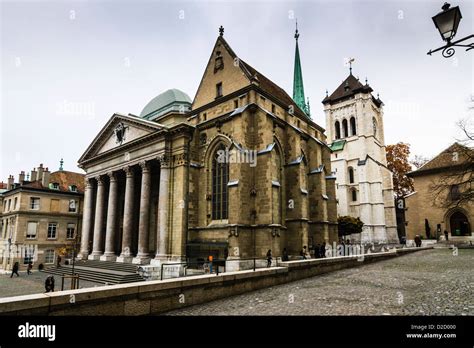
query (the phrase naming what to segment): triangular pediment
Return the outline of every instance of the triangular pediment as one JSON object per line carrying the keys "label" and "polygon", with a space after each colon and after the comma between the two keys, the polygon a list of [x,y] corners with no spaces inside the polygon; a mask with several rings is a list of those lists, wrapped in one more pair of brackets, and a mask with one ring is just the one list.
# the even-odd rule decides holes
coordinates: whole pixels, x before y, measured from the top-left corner
{"label": "triangular pediment", "polygon": [[215,44],[199,86],[192,104],[192,109],[196,109],[215,100],[217,96],[216,92],[217,88],[217,84],[222,83],[222,95],[227,95],[249,85],[251,76],[249,72],[223,37],[219,36]]}
{"label": "triangular pediment", "polygon": [[166,129],[166,127],[155,122],[145,120],[135,116],[116,114],[114,114],[98,134],[84,153],[79,160],[79,164],[96,156],[121,147],[133,142],[150,134],[161,130]]}

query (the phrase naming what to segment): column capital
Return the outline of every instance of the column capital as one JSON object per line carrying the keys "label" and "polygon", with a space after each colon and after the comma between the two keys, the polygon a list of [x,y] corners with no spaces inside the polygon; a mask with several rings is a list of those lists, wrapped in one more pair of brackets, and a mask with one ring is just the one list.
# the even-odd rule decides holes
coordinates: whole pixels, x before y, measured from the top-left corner
{"label": "column capital", "polygon": [[159,162],[161,167],[168,167],[170,164],[170,158],[167,154],[163,154],[156,157]]}
{"label": "column capital", "polygon": [[109,178],[111,182],[113,182],[117,181],[117,177],[115,172],[108,172],[107,175]]}
{"label": "column capital", "polygon": [[134,175],[134,171],[132,167],[128,165],[122,168],[126,175],[126,177],[133,177]]}
{"label": "column capital", "polygon": [[85,185],[85,189],[91,189],[93,187],[92,182],[91,183],[92,178],[87,178],[87,176],[84,180]]}
{"label": "column capital", "polygon": [[103,178],[99,175],[97,176],[94,177],[94,178],[97,182],[98,185],[103,185],[104,181],[103,183]]}
{"label": "column capital", "polygon": [[148,172],[150,171],[150,167],[148,162],[144,161],[140,161],[142,162],[139,162],[139,164],[141,168],[143,173]]}

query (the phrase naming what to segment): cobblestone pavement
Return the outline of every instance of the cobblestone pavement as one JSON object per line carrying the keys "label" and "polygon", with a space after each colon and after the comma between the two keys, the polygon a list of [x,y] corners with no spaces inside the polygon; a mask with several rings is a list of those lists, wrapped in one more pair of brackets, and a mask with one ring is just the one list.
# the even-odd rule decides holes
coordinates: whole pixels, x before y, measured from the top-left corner
{"label": "cobblestone pavement", "polygon": [[169,315],[474,315],[474,250],[458,250],[458,256],[454,256],[451,249],[433,249],[419,252],[355,268],[343,270],[253,292],[165,313]]}
{"label": "cobblestone pavement", "polygon": [[[13,275],[13,278],[9,278],[11,273],[5,274],[0,274],[0,298],[1,298],[31,294],[44,293],[45,291],[44,283],[46,278],[49,274],[35,270],[33,274],[27,275],[26,271],[22,272],[19,272],[20,276]],[[104,286],[104,284],[81,280],[80,281],[79,288],[85,288],[99,286]],[[61,290],[61,277],[54,274],[55,282],[55,291]],[[70,283],[67,281],[65,284],[65,291]]]}

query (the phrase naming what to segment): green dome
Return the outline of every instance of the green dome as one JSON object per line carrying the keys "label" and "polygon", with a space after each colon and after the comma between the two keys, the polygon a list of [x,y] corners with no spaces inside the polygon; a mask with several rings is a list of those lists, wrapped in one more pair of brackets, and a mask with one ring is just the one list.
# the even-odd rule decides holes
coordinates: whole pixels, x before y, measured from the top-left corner
{"label": "green dome", "polygon": [[147,119],[155,119],[160,116],[172,111],[180,112],[184,110],[186,112],[190,110],[191,105],[192,101],[189,96],[185,93],[177,89],[169,89],[152,99],[144,108],[140,114],[140,117]]}

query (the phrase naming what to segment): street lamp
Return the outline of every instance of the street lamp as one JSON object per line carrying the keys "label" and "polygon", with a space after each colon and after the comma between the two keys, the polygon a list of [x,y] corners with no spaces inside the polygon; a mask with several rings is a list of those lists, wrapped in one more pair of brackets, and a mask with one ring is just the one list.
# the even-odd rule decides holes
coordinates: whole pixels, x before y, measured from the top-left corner
{"label": "street lamp", "polygon": [[459,40],[452,42],[452,40],[456,34],[462,15],[459,6],[451,8],[449,3],[445,3],[442,7],[442,11],[434,16],[432,19],[442,38],[446,43],[446,45],[434,50],[430,50],[427,54],[429,55],[442,49],[442,55],[446,58],[451,57],[455,52],[453,46],[462,47],[467,47],[466,51],[474,49],[474,43],[467,44],[458,44],[464,41],[474,37],[474,35],[470,35]]}

